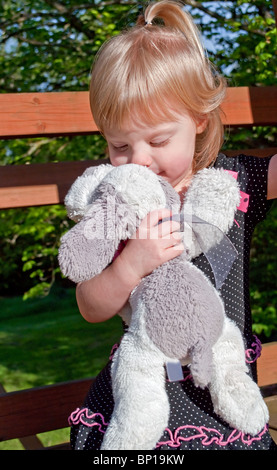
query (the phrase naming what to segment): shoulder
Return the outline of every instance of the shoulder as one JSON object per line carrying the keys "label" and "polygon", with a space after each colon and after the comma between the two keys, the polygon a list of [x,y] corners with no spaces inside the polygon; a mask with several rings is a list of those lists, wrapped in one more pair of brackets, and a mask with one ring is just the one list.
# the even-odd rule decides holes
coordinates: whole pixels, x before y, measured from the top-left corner
{"label": "shoulder", "polygon": [[253,217],[253,221],[257,216],[257,221],[263,220],[271,205],[268,199],[269,167],[270,167],[271,157],[258,157],[241,154],[236,156],[229,157],[223,154],[219,154],[215,163],[215,167],[223,168],[233,172],[239,183],[241,190],[249,196],[250,203],[249,212]]}
{"label": "shoulder", "polygon": [[[260,188],[267,198],[267,190],[269,175],[269,168],[271,168],[271,159],[275,159],[275,157],[259,157],[240,154],[239,155],[230,157],[223,154],[219,154],[215,163],[215,167],[222,168],[236,172],[238,176],[238,181],[246,185],[247,188],[252,194]],[[276,164],[276,170],[277,168],[277,162]]]}
{"label": "shoulder", "polygon": [[272,157],[271,156],[265,157],[260,157],[242,154],[234,156],[228,156],[222,153],[220,153],[217,158],[214,164],[215,167],[223,168],[235,171],[244,171],[245,173],[249,173],[252,177],[256,175],[256,173],[258,177],[260,171],[267,171],[270,161]]}
{"label": "shoulder", "polygon": [[254,184],[264,185],[266,190],[266,195],[268,200],[277,198],[277,154],[272,156],[264,157],[258,157],[241,154],[234,157],[229,157],[223,154],[219,154],[217,160],[216,158],[215,166],[243,173],[248,176],[249,184],[253,183]]}

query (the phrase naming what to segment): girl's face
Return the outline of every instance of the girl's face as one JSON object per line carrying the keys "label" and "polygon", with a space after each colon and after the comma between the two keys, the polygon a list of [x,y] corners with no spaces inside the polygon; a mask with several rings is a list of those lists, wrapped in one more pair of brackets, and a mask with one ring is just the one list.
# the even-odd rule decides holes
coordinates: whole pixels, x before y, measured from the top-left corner
{"label": "girl's face", "polygon": [[108,144],[110,160],[112,165],[117,166],[125,164],[133,163],[149,167],[154,173],[161,176],[170,183],[177,192],[182,192],[189,184],[192,174],[192,166],[195,148],[195,140],[197,134],[203,132],[206,125],[206,121],[202,121],[198,124],[192,119],[188,113],[177,114],[176,120],[163,123],[148,127],[140,125],[134,122],[129,123],[122,129],[118,131],[109,130],[104,134]]}

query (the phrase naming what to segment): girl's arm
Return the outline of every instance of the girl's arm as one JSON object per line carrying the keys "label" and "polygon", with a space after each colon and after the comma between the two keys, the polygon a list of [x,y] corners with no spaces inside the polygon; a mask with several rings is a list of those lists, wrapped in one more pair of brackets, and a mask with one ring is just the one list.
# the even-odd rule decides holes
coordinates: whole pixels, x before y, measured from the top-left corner
{"label": "girl's arm", "polygon": [[127,271],[128,267],[122,261],[120,254],[111,265],[100,274],[93,278],[77,285],[76,292],[77,303],[81,314],[87,321],[92,323],[101,322],[109,319],[122,309],[128,299],[131,292],[139,282],[140,279],[133,275],[132,270]]}
{"label": "girl's arm", "polygon": [[136,233],[128,242],[124,249],[111,265],[106,268],[102,273],[87,281],[78,284],[76,291],[77,302],[81,314],[88,321],[93,323],[107,320],[119,312],[126,303],[132,291],[141,280],[145,276],[149,274],[157,267],[165,262],[178,256],[184,249],[181,239],[180,227],[178,222],[174,221],[168,221],[158,224],[162,219],[170,216],[170,211],[166,209],[161,209],[148,214],[139,227]]}
{"label": "girl's arm", "polygon": [[272,199],[277,198],[277,154],[271,158],[269,165],[268,172],[268,186],[267,199]]}

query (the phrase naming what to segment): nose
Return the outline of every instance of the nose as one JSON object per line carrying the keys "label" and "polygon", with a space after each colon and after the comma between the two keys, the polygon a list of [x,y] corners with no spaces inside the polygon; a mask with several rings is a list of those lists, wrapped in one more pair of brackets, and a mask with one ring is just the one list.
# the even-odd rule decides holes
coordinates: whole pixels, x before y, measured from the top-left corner
{"label": "nose", "polygon": [[150,167],[151,163],[152,163],[152,159],[148,152],[142,149],[137,149],[132,152],[131,159],[131,163],[132,163],[148,167]]}

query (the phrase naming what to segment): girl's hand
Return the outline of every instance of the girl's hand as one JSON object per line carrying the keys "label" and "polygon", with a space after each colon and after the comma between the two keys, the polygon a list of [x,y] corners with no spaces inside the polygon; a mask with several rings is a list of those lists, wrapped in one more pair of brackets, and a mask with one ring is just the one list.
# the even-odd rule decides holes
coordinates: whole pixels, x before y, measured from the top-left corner
{"label": "girl's hand", "polygon": [[77,287],[76,293],[78,305],[82,316],[88,321],[93,323],[107,320],[119,312],[127,302],[132,291],[146,275],[151,273],[157,267],[167,261],[177,256],[182,252],[184,248],[181,242],[180,226],[178,222],[169,220],[159,223],[162,219],[170,217],[172,213],[168,210],[164,209],[155,211],[147,215],[140,225],[135,235],[130,239],[121,253],[102,273],[87,281],[80,283]]}
{"label": "girl's hand", "polygon": [[167,209],[161,209],[149,213],[142,221],[137,231],[129,241],[120,255],[121,261],[125,266],[127,276],[129,275],[139,282],[144,277],[152,272],[156,268],[167,261],[176,257],[185,249],[181,240],[182,236],[180,232],[180,226],[179,222],[171,220],[161,221],[171,216],[171,211]]}

